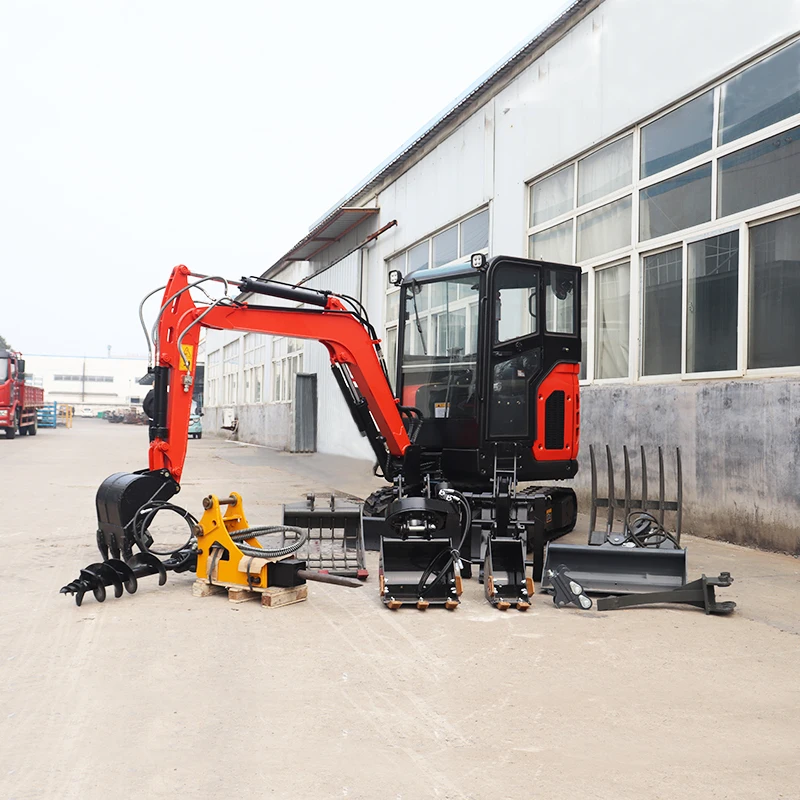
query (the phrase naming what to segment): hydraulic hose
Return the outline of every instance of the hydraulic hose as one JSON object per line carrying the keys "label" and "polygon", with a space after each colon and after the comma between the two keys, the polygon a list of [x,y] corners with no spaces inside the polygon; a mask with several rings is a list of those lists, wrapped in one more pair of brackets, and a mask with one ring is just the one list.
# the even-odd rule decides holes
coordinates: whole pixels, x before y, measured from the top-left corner
{"label": "hydraulic hose", "polygon": [[[308,532],[297,527],[280,525],[273,525],[269,526],[254,526],[236,531],[230,534],[232,540],[236,543],[244,555],[263,558],[281,558],[297,551],[305,544],[308,538]],[[255,547],[244,543],[244,539],[257,538],[265,535],[292,532],[297,534],[297,539],[289,544],[276,548]]]}
{"label": "hydraulic hose", "polygon": [[[197,524],[197,519],[187,510],[168,502],[151,500],[144,504],[138,511],[133,520],[132,531],[133,537],[142,552],[160,557],[173,558],[182,557],[176,564],[178,568],[192,559],[195,555],[193,547],[195,541],[194,528]],[[155,517],[160,511],[169,511],[179,514],[186,522],[189,528],[189,536],[186,542],[179,547],[169,550],[153,550],[153,539],[147,530]]]}

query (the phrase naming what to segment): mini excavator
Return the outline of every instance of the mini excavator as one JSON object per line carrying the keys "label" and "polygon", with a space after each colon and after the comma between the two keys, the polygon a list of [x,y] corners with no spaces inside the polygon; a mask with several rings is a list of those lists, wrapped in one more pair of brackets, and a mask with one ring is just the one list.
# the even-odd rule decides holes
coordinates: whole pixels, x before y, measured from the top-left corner
{"label": "mini excavator", "polygon": [[[475,255],[465,262],[388,277],[401,290],[395,392],[376,334],[361,303],[348,296],[248,276],[237,282],[193,273],[183,264],[172,270],[152,333],[152,389],[144,404],[150,423],[149,467],[133,473],[117,473],[104,480],[97,493],[97,544],[103,559],[81,571],[80,577],[62,589],[80,602],[87,591],[104,600],[106,587],[133,592],[142,576],[191,571],[209,580],[225,571],[229,582],[255,588],[290,586],[321,577],[295,556],[304,532],[291,526],[249,527],[238,495],[206,498],[203,522],[169,501],[179,490],[185,459],[198,345],[202,328],[262,333],[320,341],[329,353],[332,371],[360,433],[368,439],[376,459],[376,473],[389,484],[365,500],[361,518],[367,546],[380,550],[380,598],[387,607],[440,605],[451,610],[458,605],[462,579],[477,569],[488,602],[499,609],[528,609],[534,579],[541,579],[545,543],[573,529],[578,507],[571,488],[539,486],[540,482],[572,478],[576,474],[579,439],[580,270],[576,267],[512,257]],[[176,511],[189,524],[189,539],[178,549],[157,552],[148,527],[160,510]],[[199,302],[190,292],[212,281],[225,284],[225,297]],[[273,549],[258,541],[263,534],[290,531],[295,538]],[[279,298],[288,305],[260,305],[257,298]],[[228,297],[229,285],[239,288],[236,298]],[[229,505],[223,518],[219,505]]]}

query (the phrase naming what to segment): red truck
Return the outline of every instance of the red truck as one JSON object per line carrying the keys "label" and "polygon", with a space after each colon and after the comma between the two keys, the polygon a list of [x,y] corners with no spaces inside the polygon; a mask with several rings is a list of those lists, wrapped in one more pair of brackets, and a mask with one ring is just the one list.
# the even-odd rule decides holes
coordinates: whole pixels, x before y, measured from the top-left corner
{"label": "red truck", "polygon": [[20,353],[8,350],[0,350],[0,430],[4,430],[6,438],[14,438],[18,432],[21,435],[37,435],[37,409],[44,405],[44,389],[26,384],[25,377],[25,363]]}

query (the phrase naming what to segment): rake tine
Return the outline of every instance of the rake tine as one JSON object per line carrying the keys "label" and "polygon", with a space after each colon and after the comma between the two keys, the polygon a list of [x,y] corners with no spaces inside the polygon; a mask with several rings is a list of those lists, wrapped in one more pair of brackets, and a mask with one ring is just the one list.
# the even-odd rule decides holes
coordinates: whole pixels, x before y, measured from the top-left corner
{"label": "rake tine", "polygon": [[614,482],[614,471],[610,447],[607,443],[606,447],[608,478],[608,503],[607,526],[607,533],[609,534],[613,531],[614,516],[616,505]]}
{"label": "rake tine", "polygon": [[679,544],[680,542],[682,527],[682,467],[680,447],[676,447],[677,487],[677,502],[676,525],[676,538]]}
{"label": "rake tine", "polygon": [[625,483],[624,498],[624,524],[627,525],[627,522],[630,511],[631,497],[631,477],[629,455],[627,445],[623,445],[624,465],[624,479]]}
{"label": "rake tine", "polygon": [[596,528],[597,508],[597,472],[594,449],[594,445],[589,444],[589,450],[591,469],[591,499],[590,522],[590,532],[594,532]]}
{"label": "rake tine", "polygon": [[658,506],[659,512],[659,523],[663,528],[664,520],[664,509],[665,487],[664,467],[663,456],[663,450],[661,446],[658,447],[659,471],[659,502]]}
{"label": "rake tine", "polygon": [[647,467],[645,447],[641,446],[642,480],[642,496],[641,500],[642,504],[642,511],[647,511],[648,507],[648,490]]}

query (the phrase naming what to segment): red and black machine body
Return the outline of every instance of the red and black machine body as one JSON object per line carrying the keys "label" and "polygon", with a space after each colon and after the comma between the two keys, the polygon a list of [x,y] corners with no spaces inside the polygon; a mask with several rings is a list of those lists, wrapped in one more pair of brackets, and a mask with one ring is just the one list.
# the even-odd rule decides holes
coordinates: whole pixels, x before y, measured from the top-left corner
{"label": "red and black machine body", "polygon": [[[332,370],[359,430],[371,443],[378,471],[390,485],[366,500],[363,516],[365,537],[377,549],[381,538],[439,540],[435,565],[405,565],[422,574],[426,597],[452,597],[443,574],[461,559],[466,563],[505,563],[500,543],[512,538],[514,553],[521,543],[534,553],[534,575],[540,567],[544,541],[571,530],[577,513],[572,489],[532,487],[518,490],[518,483],[567,479],[576,475],[579,438],[580,270],[574,267],[503,256],[488,261],[480,254],[466,263],[421,271],[395,279],[401,285],[396,384],[394,392],[377,337],[361,305],[351,298],[255,278],[242,278],[239,298],[198,305],[188,291],[196,284],[217,278],[193,275],[186,266],[175,267],[165,290],[154,337],[153,389],[144,406],[150,420],[149,469],[110,476],[97,493],[98,545],[104,558],[131,559],[136,540],[136,512],[147,504],[167,502],[179,491],[186,451],[200,328],[257,332],[319,341],[328,349]],[[251,303],[256,295],[282,298],[300,306],[270,306]],[[185,554],[172,554],[182,570],[191,567],[191,559]],[[497,552],[486,552],[497,539]]]}

